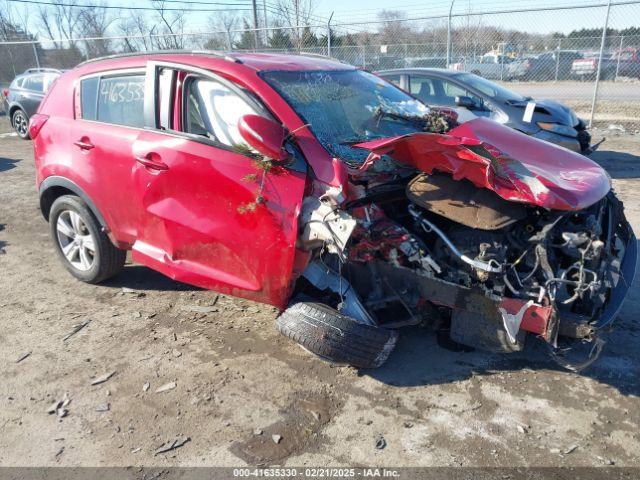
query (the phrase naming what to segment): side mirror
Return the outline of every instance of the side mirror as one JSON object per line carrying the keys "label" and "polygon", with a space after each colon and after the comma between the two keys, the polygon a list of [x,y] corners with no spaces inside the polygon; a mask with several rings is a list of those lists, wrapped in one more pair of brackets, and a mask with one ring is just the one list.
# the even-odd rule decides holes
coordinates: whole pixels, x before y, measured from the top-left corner
{"label": "side mirror", "polygon": [[238,124],[239,133],[246,143],[261,154],[271,159],[276,162],[283,163],[289,159],[289,154],[284,150],[283,145],[288,133],[286,129],[278,123],[269,119],[253,114],[249,114],[242,117]]}
{"label": "side mirror", "polygon": [[471,97],[465,96],[458,96],[456,97],[455,98],[455,102],[456,106],[462,107],[466,108],[470,110],[474,110],[478,108],[479,107],[476,103]]}

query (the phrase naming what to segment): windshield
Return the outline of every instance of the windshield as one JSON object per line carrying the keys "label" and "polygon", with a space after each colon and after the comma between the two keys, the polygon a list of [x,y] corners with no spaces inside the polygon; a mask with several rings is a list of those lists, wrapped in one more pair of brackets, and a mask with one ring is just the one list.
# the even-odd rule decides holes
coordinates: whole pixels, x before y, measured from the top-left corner
{"label": "windshield", "polygon": [[363,162],[368,153],[361,149],[351,148],[351,144],[373,139],[407,134],[422,130],[415,118],[421,118],[429,113],[429,107],[384,80],[369,73],[357,70],[343,71],[284,71],[264,72],[262,76],[289,104],[310,128],[323,146],[334,156],[349,162]]}
{"label": "windshield", "polygon": [[476,89],[490,97],[501,101],[512,102],[521,102],[529,100],[518,93],[503,87],[495,83],[473,74],[468,73],[464,73],[455,77],[462,82]]}

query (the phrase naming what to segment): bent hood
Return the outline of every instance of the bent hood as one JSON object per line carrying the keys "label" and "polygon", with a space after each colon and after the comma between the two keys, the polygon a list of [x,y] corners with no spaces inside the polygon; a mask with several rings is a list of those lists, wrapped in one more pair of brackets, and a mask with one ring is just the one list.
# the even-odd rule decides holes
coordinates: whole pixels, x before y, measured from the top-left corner
{"label": "bent hood", "polygon": [[599,165],[585,157],[558,146],[533,138],[485,118],[477,118],[450,130],[447,134],[415,133],[403,136],[380,139],[355,145],[371,152],[361,168],[365,169],[384,154],[397,161],[414,167],[429,174],[434,170],[450,173],[455,180],[467,179],[478,187],[492,190],[505,200],[530,204],[553,210],[580,210],[593,204],[605,196],[611,188],[610,177]]}

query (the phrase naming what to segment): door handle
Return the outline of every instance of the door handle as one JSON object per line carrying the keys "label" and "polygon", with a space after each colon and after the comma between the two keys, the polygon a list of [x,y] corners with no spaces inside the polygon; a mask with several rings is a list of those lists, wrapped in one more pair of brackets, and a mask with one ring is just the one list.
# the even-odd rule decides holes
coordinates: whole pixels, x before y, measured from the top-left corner
{"label": "door handle", "polygon": [[95,146],[87,139],[84,138],[74,142],[74,144],[82,150],[90,150],[94,148]]}
{"label": "door handle", "polygon": [[144,156],[136,156],[135,160],[146,168],[151,170],[155,170],[162,171],[170,169],[167,164],[159,160],[155,159],[155,157],[160,158],[156,153],[150,153]]}

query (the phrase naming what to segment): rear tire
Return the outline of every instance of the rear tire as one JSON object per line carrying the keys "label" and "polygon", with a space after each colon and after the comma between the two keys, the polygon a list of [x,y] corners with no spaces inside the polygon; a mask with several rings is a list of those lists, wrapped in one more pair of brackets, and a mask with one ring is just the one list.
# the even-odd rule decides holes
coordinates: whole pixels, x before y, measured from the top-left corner
{"label": "rear tire", "polygon": [[395,346],[398,336],[398,332],[373,326],[362,324],[324,304],[304,301],[295,301],[277,318],[276,325],[279,332],[298,343],[307,350],[329,361],[341,364],[346,364],[361,368],[378,368],[385,362]]}
{"label": "rear tire", "polygon": [[79,197],[72,195],[65,195],[58,198],[53,202],[49,215],[49,219],[52,237],[56,251],[65,267],[73,276],[85,282],[93,284],[98,283],[117,274],[123,268],[126,257],[126,251],[116,248],[112,243],[93,214],[87,206]]}
{"label": "rear tire", "polygon": [[26,113],[21,109],[16,109],[12,115],[11,119],[12,125],[19,137],[25,140],[29,140],[30,138],[28,127],[28,121]]}

